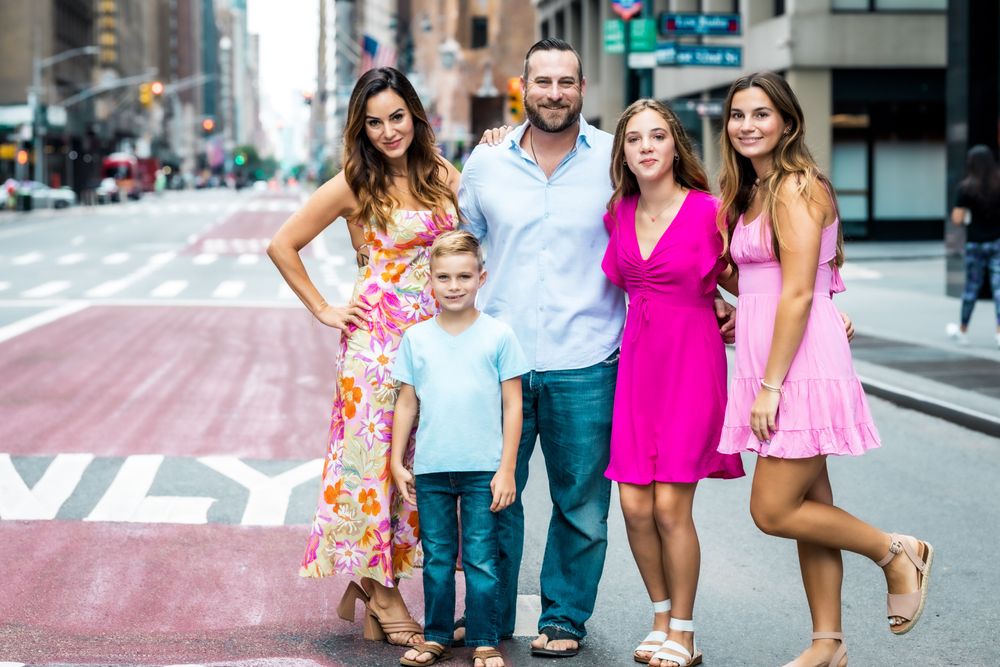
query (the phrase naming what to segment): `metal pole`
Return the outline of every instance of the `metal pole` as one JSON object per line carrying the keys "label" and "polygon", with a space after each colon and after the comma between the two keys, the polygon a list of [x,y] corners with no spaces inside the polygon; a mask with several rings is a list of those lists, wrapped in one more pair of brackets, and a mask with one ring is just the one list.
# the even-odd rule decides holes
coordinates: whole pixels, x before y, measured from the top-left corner
{"label": "metal pole", "polygon": [[624,72],[623,80],[624,82],[624,96],[622,108],[626,107],[631,103],[633,94],[632,85],[632,73],[629,65],[630,41],[630,24],[628,19],[623,19],[624,33],[624,50],[623,54]]}
{"label": "metal pole", "polygon": [[[653,94],[653,69],[642,69],[637,71],[638,79],[638,95],[642,98],[652,98]],[[653,15],[652,1],[648,2],[643,2],[641,16],[645,19],[650,19]]]}
{"label": "metal pole", "polygon": [[35,35],[34,54],[32,65],[32,87],[30,97],[30,102],[32,118],[32,130],[35,160],[34,165],[34,181],[43,182],[44,174],[44,153],[41,134],[40,111],[41,72],[42,66],[39,51],[38,32],[36,27]]}

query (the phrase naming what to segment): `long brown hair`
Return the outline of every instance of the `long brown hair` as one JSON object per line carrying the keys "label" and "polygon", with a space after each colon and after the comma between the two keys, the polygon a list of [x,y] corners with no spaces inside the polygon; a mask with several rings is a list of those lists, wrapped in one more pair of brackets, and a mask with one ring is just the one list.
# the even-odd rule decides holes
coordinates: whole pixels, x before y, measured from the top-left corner
{"label": "long brown hair", "polygon": [[[729,241],[739,218],[750,206],[757,177],[750,160],[737,152],[729,138],[728,125],[731,116],[733,99],[736,93],[756,86],[766,94],[776,109],[787,129],[779,138],[772,155],[772,169],[757,185],[764,194],[763,215],[772,232],[772,248],[775,259],[780,259],[783,232],[775,222],[782,184],[789,178],[794,178],[796,192],[814,207],[825,207],[827,202],[831,203],[838,218],[839,214],[833,187],[830,181],[820,170],[805,143],[804,115],[799,101],[784,78],[774,72],[758,72],[737,79],[730,87],[723,109],[724,126],[720,138],[721,156],[719,226],[725,241],[725,254],[729,254]],[[842,226],[838,224],[835,264],[842,267],[844,259]]]}
{"label": "long brown hair", "polygon": [[673,138],[677,158],[673,166],[673,175],[677,184],[685,188],[709,192],[708,179],[704,168],[694,152],[690,138],[674,111],[664,103],[653,99],[639,99],[628,106],[619,118],[614,137],[610,174],[614,192],[608,204],[609,211],[625,197],[639,193],[639,185],[635,176],[625,163],[624,143],[627,124],[636,115],[647,109],[654,111],[664,119]]}
{"label": "long brown hair", "polygon": [[344,169],[346,180],[358,203],[358,208],[354,215],[356,220],[371,221],[384,232],[392,221],[392,214],[401,204],[390,192],[390,166],[386,157],[368,138],[365,128],[367,102],[373,96],[390,89],[402,98],[413,120],[414,134],[406,153],[408,186],[413,197],[437,215],[444,214],[443,210],[449,202],[458,215],[458,205],[456,197],[447,180],[447,173],[435,145],[435,138],[423,107],[412,85],[402,73],[391,67],[371,69],[363,74],[354,87],[350,98],[344,138]]}

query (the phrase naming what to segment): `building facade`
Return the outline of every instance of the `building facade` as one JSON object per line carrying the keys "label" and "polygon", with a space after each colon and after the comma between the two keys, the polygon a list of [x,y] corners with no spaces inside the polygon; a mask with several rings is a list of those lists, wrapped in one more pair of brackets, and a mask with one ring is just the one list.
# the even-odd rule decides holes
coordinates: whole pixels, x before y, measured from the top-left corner
{"label": "building facade", "polygon": [[[847,235],[857,238],[940,238],[946,208],[945,82],[947,61],[947,0],[657,0],[646,3],[646,14],[662,28],[664,13],[737,14],[742,28],[741,35],[673,37],[680,44],[740,47],[743,61],[736,67],[671,66],[655,68],[652,73],[652,96],[672,103],[698,141],[710,174],[717,172],[721,104],[730,83],[741,74],[762,70],[778,71],[787,78],[804,106],[808,142],[819,163],[830,174],[838,196]],[[624,56],[603,53],[604,24],[615,17],[608,2],[593,0],[539,0],[538,9],[539,33],[567,38],[582,52],[588,84],[585,114],[609,130],[625,104]],[[665,42],[670,35],[660,33],[658,39]]]}

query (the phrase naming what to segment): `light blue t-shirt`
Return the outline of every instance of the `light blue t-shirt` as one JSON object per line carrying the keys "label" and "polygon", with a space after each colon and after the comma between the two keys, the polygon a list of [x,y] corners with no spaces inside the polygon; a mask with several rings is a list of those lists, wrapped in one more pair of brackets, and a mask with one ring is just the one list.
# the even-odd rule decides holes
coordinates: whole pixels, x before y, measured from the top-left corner
{"label": "light blue t-shirt", "polygon": [[481,312],[478,319],[461,334],[454,336],[442,329],[435,317],[412,326],[405,332],[392,369],[392,377],[400,382],[412,385],[420,402],[415,451],[414,474],[494,471],[498,469],[503,448],[501,382],[519,376],[531,370],[511,327]]}

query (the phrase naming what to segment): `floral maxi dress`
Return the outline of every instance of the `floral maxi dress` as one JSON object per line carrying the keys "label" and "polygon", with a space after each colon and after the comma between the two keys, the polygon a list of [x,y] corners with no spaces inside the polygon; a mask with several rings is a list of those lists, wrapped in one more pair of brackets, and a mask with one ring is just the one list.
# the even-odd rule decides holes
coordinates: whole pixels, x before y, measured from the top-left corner
{"label": "floral maxi dress", "polygon": [[[299,575],[306,577],[321,577],[337,573],[371,578],[386,586],[393,587],[395,578],[411,576],[413,568],[420,565],[419,530],[416,506],[401,499],[392,481],[389,467],[393,410],[397,391],[389,373],[404,332],[409,326],[432,317],[438,310],[429,286],[429,248],[437,236],[456,227],[453,211],[439,217],[428,211],[396,210],[390,230],[383,232],[369,222],[364,234],[371,247],[369,265],[359,272],[353,298],[369,308],[370,330],[359,328],[342,337],[338,358],[338,378],[334,398],[328,444],[317,507]],[[404,463],[412,466],[412,442]]]}

